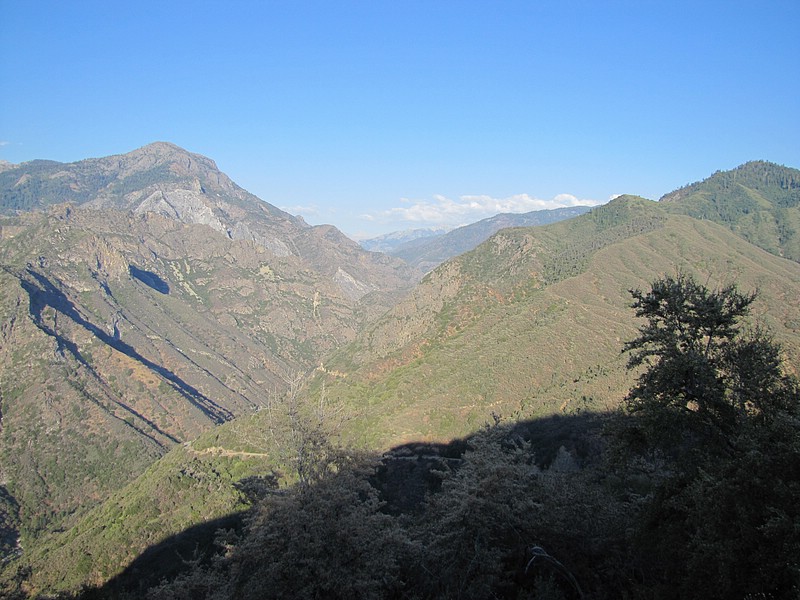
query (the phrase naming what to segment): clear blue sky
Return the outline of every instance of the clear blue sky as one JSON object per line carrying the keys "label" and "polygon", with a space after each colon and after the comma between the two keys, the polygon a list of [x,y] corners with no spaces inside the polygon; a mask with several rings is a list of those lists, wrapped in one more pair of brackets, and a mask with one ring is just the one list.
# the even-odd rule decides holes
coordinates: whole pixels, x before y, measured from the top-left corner
{"label": "clear blue sky", "polygon": [[512,1],[241,1],[150,2],[0,0],[0,159],[16,163],[42,157],[65,162],[126,152],[161,139],[210,157],[240,185],[269,202],[316,223],[332,223],[354,237],[407,228],[475,221],[500,210],[525,211],[578,201],[600,203],[619,193],[632,193],[655,199],[679,186],[756,158],[800,168],[800,1]]}

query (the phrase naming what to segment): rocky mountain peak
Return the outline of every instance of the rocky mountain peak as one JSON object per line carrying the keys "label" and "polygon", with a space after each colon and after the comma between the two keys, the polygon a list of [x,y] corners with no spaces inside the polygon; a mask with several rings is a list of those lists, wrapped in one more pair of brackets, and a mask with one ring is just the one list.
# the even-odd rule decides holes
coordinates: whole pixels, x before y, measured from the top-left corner
{"label": "rocky mountain peak", "polygon": [[[155,142],[128,153],[108,158],[112,161],[117,160],[119,165],[123,170],[128,172],[140,170],[146,170],[160,166],[167,165],[174,174],[184,176],[207,176],[212,173],[217,176],[222,174],[213,160],[200,154],[192,153],[174,144],[167,142]],[[230,183],[229,178],[224,178]]]}
{"label": "rocky mountain peak", "polygon": [[[6,172],[0,171],[0,213],[42,208],[66,202],[96,210],[111,209],[139,216],[158,215],[180,224],[205,226],[224,239],[250,242],[278,258],[296,257],[309,263],[308,267],[332,277],[341,268],[356,281],[364,283],[366,290],[404,288],[410,281],[411,273],[402,262],[369,255],[332,226],[311,227],[303,221],[258,198],[237,185],[221,171],[213,160],[168,142],[158,141],[124,154],[67,163],[36,161],[14,166]],[[346,296],[353,296],[352,287],[335,280]]]}

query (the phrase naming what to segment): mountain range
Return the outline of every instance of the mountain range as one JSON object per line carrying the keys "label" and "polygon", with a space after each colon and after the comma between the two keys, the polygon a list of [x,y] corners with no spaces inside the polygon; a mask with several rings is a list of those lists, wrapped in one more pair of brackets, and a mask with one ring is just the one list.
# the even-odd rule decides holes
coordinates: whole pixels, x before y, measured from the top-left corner
{"label": "mountain range", "polygon": [[405,234],[395,234],[371,240],[362,241],[361,245],[367,249],[378,250],[402,259],[424,274],[451,258],[473,249],[497,232],[506,228],[544,225],[571,218],[587,212],[591,207],[585,206],[578,206],[534,211],[526,213],[502,213],[486,219],[448,231],[414,230]]}
{"label": "mountain range", "polygon": [[125,155],[66,164],[38,161],[4,168],[0,193],[0,295],[0,402],[3,479],[11,507],[16,505],[25,548],[41,532],[69,528],[82,511],[137,475],[175,444],[191,440],[210,427],[251,412],[287,390],[300,374],[314,368],[327,352],[352,339],[365,322],[387,310],[412,284],[412,271],[399,260],[365,251],[332,227],[312,227],[245,192],[217,170],[213,162],[169,144],[157,143]]}
{"label": "mountain range", "polygon": [[763,161],[752,161],[729,171],[717,172],[706,180],[688,185],[662,197],[660,201],[669,211],[719,223],[729,228],[752,243],[772,253],[800,262],[800,173],[795,169]]}
{"label": "mountain range", "polygon": [[366,251],[330,226],[312,227],[245,192],[216,169],[213,161],[161,142],[125,155],[65,164],[43,161],[3,166],[0,175],[0,343],[0,458],[3,462],[0,507],[6,583],[22,579],[28,590],[50,592],[103,583],[158,540],[246,507],[241,482],[274,474],[286,484],[296,480],[293,446],[300,416],[322,424],[338,441],[379,451],[414,441],[445,442],[473,432],[497,415],[518,419],[614,410],[634,380],[619,350],[637,331],[629,310],[631,291],[666,273],[690,273],[715,287],[730,283],[759,292],[753,322],[769,329],[783,345],[790,366],[800,365],[800,171],[757,161],[670,193],[657,202],[629,195],[547,226],[503,228],[507,215],[426,240],[425,248],[393,250],[394,257]]}
{"label": "mountain range", "polygon": [[422,240],[428,238],[434,238],[442,235],[453,229],[443,227],[441,228],[430,228],[412,229],[392,232],[372,238],[360,240],[359,242],[362,247],[367,250],[387,253],[391,253],[394,249],[416,240]]}

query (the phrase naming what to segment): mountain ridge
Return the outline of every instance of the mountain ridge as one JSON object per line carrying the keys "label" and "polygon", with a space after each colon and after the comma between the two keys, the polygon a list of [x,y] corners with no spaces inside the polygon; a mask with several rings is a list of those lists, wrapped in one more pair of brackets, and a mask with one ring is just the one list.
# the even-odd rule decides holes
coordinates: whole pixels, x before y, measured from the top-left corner
{"label": "mountain ridge", "polygon": [[544,225],[577,216],[588,211],[590,207],[579,206],[532,211],[525,213],[501,213],[474,223],[456,228],[441,235],[411,240],[392,249],[387,253],[402,259],[423,273],[428,272],[449,259],[473,249],[500,230],[506,228]]}
{"label": "mountain ridge", "polygon": [[[135,215],[158,214],[182,223],[205,225],[234,240],[247,240],[262,246],[277,256],[284,257],[306,253],[316,269],[324,270],[332,276],[339,271],[330,264],[339,260],[349,276],[365,283],[364,289],[380,289],[376,281],[364,281],[367,270],[362,265],[382,269],[394,269],[400,275],[396,280],[410,278],[402,264],[382,257],[359,252],[358,245],[342,235],[333,235],[330,225],[312,227],[302,219],[285,212],[242,189],[220,171],[212,159],[185,150],[169,142],[154,142],[128,153],[67,163],[51,161],[32,161],[18,165],[0,174],[0,214],[10,215],[19,210],[42,209],[53,204],[72,202],[79,206],[96,209],[110,208],[130,212]],[[321,246],[320,252],[307,252],[311,247]]]}
{"label": "mountain ridge", "polygon": [[722,224],[744,238],[774,254],[800,262],[800,170],[765,161],[750,161],[728,171],[718,171],[702,181],[690,184],[663,196],[659,201],[670,211],[683,213],[696,218],[708,219]]}
{"label": "mountain ridge", "polygon": [[[43,557],[79,555],[95,548],[109,548],[113,565],[134,558],[119,551],[126,546],[101,524],[133,504],[139,513],[129,515],[131,532],[144,527],[174,498],[181,498],[180,505],[202,506],[210,485],[230,490],[231,457],[241,454],[240,468],[254,475],[267,471],[292,481],[291,442],[293,413],[336,416],[335,438],[379,452],[404,444],[445,442],[471,433],[500,417],[520,420],[614,411],[635,379],[621,352],[624,341],[635,335],[637,323],[630,316],[630,289],[645,287],[653,278],[675,270],[692,273],[714,287],[736,282],[743,290],[760,289],[752,323],[767,327],[784,346],[790,365],[800,364],[800,265],[753,246],[717,223],[669,213],[655,201],[625,195],[574,220],[541,227],[503,229],[484,244],[430,272],[407,298],[365,329],[352,342],[329,355],[303,388],[251,416],[230,422],[171,452],[170,463],[158,464],[76,525],[76,533],[50,540],[38,563],[42,581],[63,581],[64,573],[46,568]],[[191,470],[195,486],[175,488],[174,472]],[[187,524],[185,511],[174,528],[170,523],[169,532],[176,533]],[[93,564],[98,574],[111,563],[98,558]],[[213,519],[225,514],[223,504],[214,504]],[[228,510],[239,508],[230,494]],[[260,463],[255,455],[267,454]]]}
{"label": "mountain ridge", "polygon": [[[101,204],[56,203],[37,211],[11,211],[0,219],[0,448],[6,493],[0,489],[0,512],[19,524],[26,553],[18,564],[33,567],[32,584],[47,592],[105,580],[162,530],[173,532],[242,506],[236,485],[252,474],[293,479],[291,449],[300,415],[333,425],[336,439],[376,449],[412,441],[440,441],[472,432],[497,414],[521,418],[614,409],[632,380],[619,350],[635,331],[628,292],[678,268],[714,285],[737,282],[743,289],[761,289],[753,321],[770,327],[795,366],[800,356],[800,264],[755,247],[729,224],[683,214],[697,206],[622,196],[575,218],[544,226],[502,229],[476,248],[436,267],[409,292],[411,270],[391,257],[362,250],[333,226],[296,226],[279,214],[273,222],[257,222],[255,214],[267,219],[270,210],[242,195],[243,206],[214,204],[212,182],[203,191],[170,171],[159,184],[142,177],[140,187]],[[205,213],[156,208],[164,197],[171,202],[182,195],[204,201],[215,218],[229,219],[224,232],[196,220]],[[168,144],[143,157],[146,169],[174,151]],[[231,233],[240,221],[273,243]],[[113,560],[92,556],[97,549],[114,547]],[[769,187],[759,192],[767,207],[777,203]],[[154,210],[135,211],[155,193]],[[28,183],[47,180],[34,170]]]}
{"label": "mountain ridge", "polygon": [[[748,266],[737,273],[737,280],[770,296],[776,316],[769,323],[795,359],[798,355],[798,300],[789,301],[788,285],[800,295],[800,268],[795,262],[773,263],[763,251],[745,243],[720,226],[679,215],[670,216],[653,201],[621,199],[604,210],[602,206],[581,217],[583,228],[576,228],[577,222],[564,222],[542,228],[503,230],[473,252],[462,255],[429,274],[412,294],[359,335],[354,342],[329,357],[325,367],[339,376],[317,374],[310,391],[347,403],[358,401],[370,407],[358,434],[370,440],[383,439],[389,430],[391,440],[429,439],[430,435],[457,435],[464,423],[477,424],[489,417],[485,410],[539,416],[538,398],[550,398],[562,410],[579,408],[582,397],[589,408],[604,408],[623,395],[627,385],[618,349],[605,336],[623,340],[633,325],[623,310],[628,290],[648,283],[643,273],[658,275],[658,270],[686,269],[724,285],[730,266],[744,261]],[[628,212],[627,222],[611,225],[603,222],[610,211]],[[598,227],[611,236],[610,243],[597,243],[587,233]],[[775,270],[768,283],[759,272],[761,263]],[[576,339],[587,345],[579,361],[570,355],[579,349]],[[564,243],[566,228],[573,228],[571,242]],[[564,362],[554,346],[563,342]],[[711,244],[720,249],[702,258]],[[544,353],[531,352],[538,345]],[[519,355],[525,349],[528,362]]]}
{"label": "mountain ridge", "polygon": [[422,238],[436,237],[444,234],[451,230],[450,228],[435,228],[430,228],[410,229],[399,231],[395,231],[375,237],[361,240],[359,240],[359,244],[366,249],[370,251],[389,253],[400,246]]}
{"label": "mountain ridge", "polygon": [[[363,250],[332,226],[312,227],[246,192],[217,170],[214,161],[161,142],[124,155],[67,164],[32,161],[0,174],[0,353],[0,454],[4,485],[18,511],[23,547],[33,547],[41,534],[72,526],[88,508],[140,473],[173,446],[237,415],[251,413],[290,387],[298,376],[317,366],[323,354],[352,338],[363,323],[386,310],[413,283],[413,274],[402,261]],[[37,210],[24,210],[14,203],[42,192]]]}

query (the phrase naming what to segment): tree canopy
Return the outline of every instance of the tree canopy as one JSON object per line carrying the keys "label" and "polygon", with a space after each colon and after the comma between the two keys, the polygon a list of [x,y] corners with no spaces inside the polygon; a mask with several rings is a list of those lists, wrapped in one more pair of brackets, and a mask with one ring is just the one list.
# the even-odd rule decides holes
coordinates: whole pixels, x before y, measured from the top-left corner
{"label": "tree canopy", "polygon": [[746,422],[768,419],[778,410],[790,410],[796,403],[797,383],[781,371],[781,348],[763,331],[757,328],[742,334],[742,319],[747,316],[757,293],[740,293],[734,284],[714,291],[682,274],[675,277],[668,276],[654,282],[650,291],[631,290],[636,316],[647,320],[640,328],[639,336],[625,345],[625,350],[630,352],[629,369],[645,367],[624,402],[631,415],[638,416],[649,444],[675,452],[692,450],[701,445],[706,452],[713,448],[729,450],[738,429]]}
{"label": "tree canopy", "polygon": [[[99,598],[169,600],[255,598],[385,598],[425,600],[487,598],[557,600],[590,599],[795,599],[800,597],[800,397],[797,380],[783,372],[780,347],[761,329],[747,327],[746,317],[757,296],[729,286],[712,291],[685,274],[656,280],[649,291],[632,290],[634,313],[644,320],[637,337],[626,344],[631,368],[642,370],[619,414],[585,414],[526,422],[489,424],[465,440],[444,447],[429,443],[405,446],[379,457],[333,446],[313,417],[288,398],[293,443],[287,457],[298,473],[294,484],[277,487],[268,479],[249,487],[252,506],[240,531],[219,531],[217,554],[186,561],[187,567],[172,579],[156,584],[132,569],[132,585],[85,595],[82,600]],[[622,423],[620,440],[629,441],[631,430],[641,445],[619,444],[618,453],[605,453],[609,422]]]}
{"label": "tree canopy", "polygon": [[796,501],[800,494],[800,393],[797,379],[783,372],[780,347],[760,328],[742,332],[742,323],[756,297],[756,293],[741,294],[734,285],[712,291],[684,274],[655,281],[650,291],[632,290],[636,315],[646,319],[637,338],[626,344],[630,368],[645,368],[624,402],[629,416],[626,439],[658,452],[666,462],[666,475],[655,488],[637,527],[639,549],[654,581],[651,591],[656,598],[795,597],[800,590],[800,513]]}

